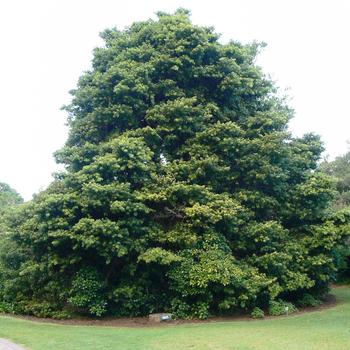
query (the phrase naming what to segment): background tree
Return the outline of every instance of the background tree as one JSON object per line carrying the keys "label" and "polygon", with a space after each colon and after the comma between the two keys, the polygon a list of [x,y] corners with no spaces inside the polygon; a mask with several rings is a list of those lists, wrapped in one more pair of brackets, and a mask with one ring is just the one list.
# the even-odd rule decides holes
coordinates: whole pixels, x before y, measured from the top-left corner
{"label": "background tree", "polygon": [[[332,176],[335,180],[336,184],[337,194],[333,203],[334,208],[338,211],[338,215],[341,217],[346,213],[350,212],[350,150],[346,154],[337,157],[332,161],[325,160],[320,166],[320,170],[328,175]],[[350,242],[348,238],[344,243],[340,245],[337,251],[337,255],[339,274],[339,281],[350,280]]]}
{"label": "background tree", "polygon": [[[268,306],[271,301],[281,298],[298,302],[306,293],[318,297],[326,293],[335,273],[334,249],[342,237],[342,229],[334,221],[328,209],[334,194],[329,176],[315,171],[323,148],[318,136],[311,134],[296,139],[287,131],[292,112],[275,94],[276,89],[254,62],[261,45],[255,43],[248,45],[232,42],[221,44],[214,29],[193,25],[186,10],[181,9],[172,14],[158,13],[158,19],[135,23],[123,31],[115,29],[103,31],[104,47],[95,49],[91,70],[82,75],[68,107],[70,132],[65,147],[56,154],[57,161],[65,165],[66,172],[59,174],[50,187],[21,209],[10,223],[10,239],[26,259],[17,258],[15,269],[8,268],[1,298],[20,312],[51,315],[64,308],[99,316],[107,312],[114,315],[144,315],[151,312],[168,310],[180,317],[206,317],[210,314],[231,313],[236,310]],[[2,254],[2,265],[10,266],[11,254]]]}
{"label": "background tree", "polygon": [[7,212],[16,205],[22,203],[23,201],[22,197],[18,194],[16,190],[12,189],[8,184],[1,182],[0,183],[0,235],[5,229],[5,218],[4,216],[6,212]]}
{"label": "background tree", "polygon": [[0,264],[0,312],[1,308],[2,291],[8,277],[11,281],[13,277],[17,275],[15,270],[15,266],[10,263],[17,259],[16,258],[17,252],[16,254],[17,245],[9,239],[7,235],[9,230],[7,225],[9,217],[12,220],[17,205],[21,204],[23,201],[22,197],[19,195],[17,191],[12,188],[6,183],[0,182],[0,256],[5,255],[3,261],[7,262],[4,264]]}
{"label": "background tree", "polygon": [[336,180],[336,186],[338,194],[334,203],[336,209],[341,209],[346,207],[350,207],[350,150],[347,153],[341,156],[336,157],[335,160],[331,161],[326,160],[321,163],[320,169],[325,173],[335,178]]}
{"label": "background tree", "polygon": [[5,209],[14,205],[22,203],[23,201],[22,197],[18,194],[16,190],[12,189],[8,184],[1,182],[0,183],[0,213],[4,211]]}

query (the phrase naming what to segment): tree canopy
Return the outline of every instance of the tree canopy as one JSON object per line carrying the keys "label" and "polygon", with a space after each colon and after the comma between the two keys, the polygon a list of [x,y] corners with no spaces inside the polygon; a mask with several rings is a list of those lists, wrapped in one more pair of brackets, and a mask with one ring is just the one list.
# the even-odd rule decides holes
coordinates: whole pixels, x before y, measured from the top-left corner
{"label": "tree canopy", "polygon": [[5,219],[5,215],[15,206],[23,202],[23,198],[19,195],[17,191],[12,188],[7,184],[3,182],[0,182],[0,236],[6,230]]}
{"label": "tree canopy", "polygon": [[16,190],[12,189],[8,184],[1,182],[0,183],[0,213],[7,209],[8,208],[14,205],[22,203],[23,201],[22,197],[18,194]]}
{"label": "tree canopy", "polygon": [[[337,193],[333,202],[333,207],[338,213],[339,217],[343,218],[345,214],[350,212],[350,151],[341,156],[336,157],[333,161],[326,160],[321,163],[320,170],[335,179]],[[336,254],[338,261],[338,277],[340,281],[350,280],[350,241],[349,239],[339,246]]]}
{"label": "tree canopy", "polygon": [[350,207],[350,151],[341,156],[337,157],[332,161],[325,160],[321,165],[321,170],[327,174],[334,177],[336,180],[336,186],[338,193],[336,197],[335,203],[335,207],[340,209],[346,207]]}
{"label": "tree canopy", "polygon": [[1,257],[4,267],[0,297],[19,312],[51,316],[63,309],[100,316],[105,313],[121,316],[142,315],[157,311],[171,311],[179,317],[206,317],[210,314],[231,313],[239,309],[264,308],[277,299],[297,301],[307,294],[318,296],[326,292],[336,270],[333,254],[335,245],[342,239],[344,230],[335,224],[328,206],[334,195],[331,178],[316,170],[323,148],[319,137],[311,133],[297,139],[287,130],[292,111],[276,93],[276,88],[254,62],[262,45],[255,43],[247,45],[232,41],[223,45],[213,28],[193,25],[187,11],[181,9],[172,14],[158,13],[158,19],[135,23],[124,30],[108,29],[101,34],[105,45],[94,50],[91,70],[84,73],[72,93],[72,103],[64,108],[68,111],[69,137],[64,147],[56,153],[57,161],[66,168],[47,189],[26,205],[10,220],[8,244],[16,247],[15,259],[8,249]]}

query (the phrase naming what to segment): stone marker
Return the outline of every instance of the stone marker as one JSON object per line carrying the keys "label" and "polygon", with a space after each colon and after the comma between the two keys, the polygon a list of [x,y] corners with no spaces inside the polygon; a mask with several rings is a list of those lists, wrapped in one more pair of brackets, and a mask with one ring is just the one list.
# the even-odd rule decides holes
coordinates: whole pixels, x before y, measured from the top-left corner
{"label": "stone marker", "polygon": [[154,322],[161,322],[168,321],[172,320],[172,314],[168,313],[157,313],[153,314],[150,314],[149,317],[149,321]]}

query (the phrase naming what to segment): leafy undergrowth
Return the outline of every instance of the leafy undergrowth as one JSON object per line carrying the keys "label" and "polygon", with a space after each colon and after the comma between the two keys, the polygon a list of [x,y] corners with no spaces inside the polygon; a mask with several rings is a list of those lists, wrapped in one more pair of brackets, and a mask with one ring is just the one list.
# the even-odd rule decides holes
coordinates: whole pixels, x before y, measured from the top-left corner
{"label": "leafy undergrowth", "polygon": [[177,349],[220,350],[301,350],[335,350],[348,350],[350,342],[350,286],[334,288],[333,292],[338,300],[337,306],[319,311],[263,320],[247,322],[226,322],[178,325],[166,327],[144,328],[121,328],[48,324],[33,322],[7,317],[0,317],[0,337],[7,338],[24,345],[27,349],[36,350],[45,350],[49,349],[62,350],[72,349],[77,350],[117,350],[121,349],[126,350],[151,350],[162,349],[173,350]]}

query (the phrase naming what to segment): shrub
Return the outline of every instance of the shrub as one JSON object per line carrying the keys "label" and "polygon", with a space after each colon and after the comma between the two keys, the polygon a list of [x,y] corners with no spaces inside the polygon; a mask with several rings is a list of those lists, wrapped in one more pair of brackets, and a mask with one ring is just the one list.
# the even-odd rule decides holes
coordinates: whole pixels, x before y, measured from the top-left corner
{"label": "shrub", "polygon": [[22,301],[15,303],[4,302],[0,302],[0,313],[24,314],[33,316],[41,318],[68,319],[72,317],[72,315],[69,311],[65,310],[60,310],[61,306],[56,303],[50,303],[50,302],[22,300]]}
{"label": "shrub", "polygon": [[204,319],[208,318],[210,314],[209,311],[209,303],[205,302],[197,302],[192,308],[192,314],[193,314],[195,318]]}
{"label": "shrub", "polygon": [[269,314],[272,316],[276,316],[294,313],[295,311],[296,313],[297,309],[292,303],[283,301],[284,300],[279,300],[277,301],[271,301],[269,307]]}
{"label": "shrub", "polygon": [[255,319],[260,319],[265,317],[265,314],[263,310],[258,307],[256,307],[252,310],[251,315],[251,317]]}
{"label": "shrub", "polygon": [[69,299],[69,303],[73,306],[82,309],[87,312],[93,315],[98,316],[102,316],[106,311],[106,307],[107,303],[104,298],[103,291],[105,287],[103,280],[99,274],[94,268],[90,267],[86,267],[81,269],[76,275],[72,282],[71,296]]}
{"label": "shrub", "polygon": [[0,313],[15,313],[15,309],[13,304],[12,303],[4,302],[0,302]]}
{"label": "shrub", "polygon": [[318,299],[316,298],[312,295],[308,293],[306,293],[302,298],[297,301],[297,304],[302,307],[309,307],[307,306],[315,307],[320,305],[323,303]]}
{"label": "shrub", "polygon": [[172,303],[171,308],[173,312],[174,318],[183,319],[191,318],[189,317],[190,311],[190,306],[182,300],[176,298],[172,300]]}

